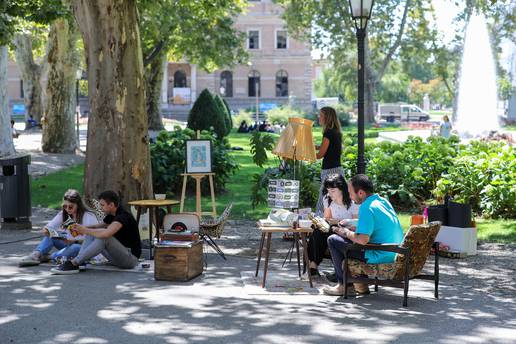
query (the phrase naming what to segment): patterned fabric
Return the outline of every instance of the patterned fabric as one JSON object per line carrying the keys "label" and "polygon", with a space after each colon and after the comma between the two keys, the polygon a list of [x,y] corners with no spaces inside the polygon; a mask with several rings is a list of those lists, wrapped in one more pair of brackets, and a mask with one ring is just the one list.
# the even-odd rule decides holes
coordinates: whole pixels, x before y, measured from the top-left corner
{"label": "patterned fabric", "polygon": [[[430,222],[432,223],[411,226],[405,237],[401,246],[406,248],[410,248],[410,265],[409,278],[412,278],[420,273],[430,253],[433,244],[441,226],[441,222]],[[348,260],[348,268],[352,276],[355,277],[362,275],[366,275],[370,278],[404,280],[404,268],[405,256],[401,254],[397,254],[394,263],[388,264],[368,264],[355,260]]]}
{"label": "patterned fabric", "polygon": [[216,219],[202,219],[200,226],[199,234],[207,234],[213,237],[220,238],[224,229],[224,225],[229,216],[230,212],[232,208],[233,204],[231,202],[226,208],[222,214]]}

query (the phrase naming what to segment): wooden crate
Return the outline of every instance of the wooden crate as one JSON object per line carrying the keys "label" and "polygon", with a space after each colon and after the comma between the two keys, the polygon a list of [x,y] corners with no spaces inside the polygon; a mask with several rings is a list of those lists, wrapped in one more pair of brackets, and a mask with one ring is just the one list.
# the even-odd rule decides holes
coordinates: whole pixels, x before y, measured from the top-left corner
{"label": "wooden crate", "polygon": [[154,259],[155,261],[155,267],[154,276],[156,280],[181,281],[187,281],[201,274],[203,270],[203,258],[202,241],[200,240],[191,245],[193,247],[172,247],[156,246]]}

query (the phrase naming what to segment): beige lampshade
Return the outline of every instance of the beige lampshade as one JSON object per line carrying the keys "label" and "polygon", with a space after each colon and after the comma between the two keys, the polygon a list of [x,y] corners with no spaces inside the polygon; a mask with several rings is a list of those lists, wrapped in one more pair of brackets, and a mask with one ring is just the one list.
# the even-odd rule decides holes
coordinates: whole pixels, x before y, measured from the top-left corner
{"label": "beige lampshade", "polygon": [[313,121],[301,118],[291,117],[293,118],[289,118],[289,122],[287,126],[283,131],[276,146],[273,151],[274,154],[281,157],[295,160],[314,161],[316,160],[316,154],[313,140],[312,131]]}

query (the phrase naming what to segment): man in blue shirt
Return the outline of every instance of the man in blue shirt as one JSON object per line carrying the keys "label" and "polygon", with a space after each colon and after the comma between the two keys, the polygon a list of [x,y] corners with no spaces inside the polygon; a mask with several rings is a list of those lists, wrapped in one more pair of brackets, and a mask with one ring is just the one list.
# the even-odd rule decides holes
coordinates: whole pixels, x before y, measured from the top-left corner
{"label": "man in blue shirt", "polygon": [[[351,197],[360,207],[358,215],[358,223],[356,228],[352,227],[348,228],[340,227],[328,239],[328,243],[336,273],[338,285],[334,287],[324,287],[323,292],[329,295],[344,295],[342,264],[348,245],[355,243],[364,245],[368,243],[383,244],[401,244],[403,237],[403,232],[398,218],[390,202],[374,193],[374,186],[367,176],[359,174],[353,177],[348,185],[348,189]],[[365,251],[348,251],[348,257],[372,264],[393,263],[396,255],[392,252],[367,250]],[[355,283],[354,287],[357,294],[369,294],[368,285]]]}

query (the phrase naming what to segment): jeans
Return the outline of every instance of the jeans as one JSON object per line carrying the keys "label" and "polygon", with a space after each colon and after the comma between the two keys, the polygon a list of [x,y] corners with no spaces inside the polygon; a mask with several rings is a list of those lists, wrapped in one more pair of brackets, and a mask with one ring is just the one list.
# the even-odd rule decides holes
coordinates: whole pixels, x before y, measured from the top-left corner
{"label": "jeans", "polygon": [[[328,245],[332,258],[333,263],[335,270],[338,283],[343,283],[343,273],[342,264],[345,257],[346,248],[354,243],[353,242],[336,234],[332,234],[328,239]],[[356,259],[365,262],[365,254],[363,250],[360,251],[356,250],[347,251],[348,258]]]}
{"label": "jeans", "polygon": [[88,260],[101,253],[105,257],[107,258],[109,262],[118,267],[124,269],[132,269],[138,264],[138,260],[131,252],[130,248],[123,246],[115,237],[103,238],[98,238],[88,235],[87,235],[76,258],[74,259],[75,263],[80,264]]}
{"label": "jeans", "polygon": [[64,240],[52,238],[46,235],[42,240],[37,246],[36,251],[40,252],[42,256],[47,255],[54,247],[60,251],[58,251],[53,253],[50,258],[54,260],[59,257],[65,256],[70,258],[74,258],[78,254],[81,245],[76,243],[71,244],[67,244]]}

